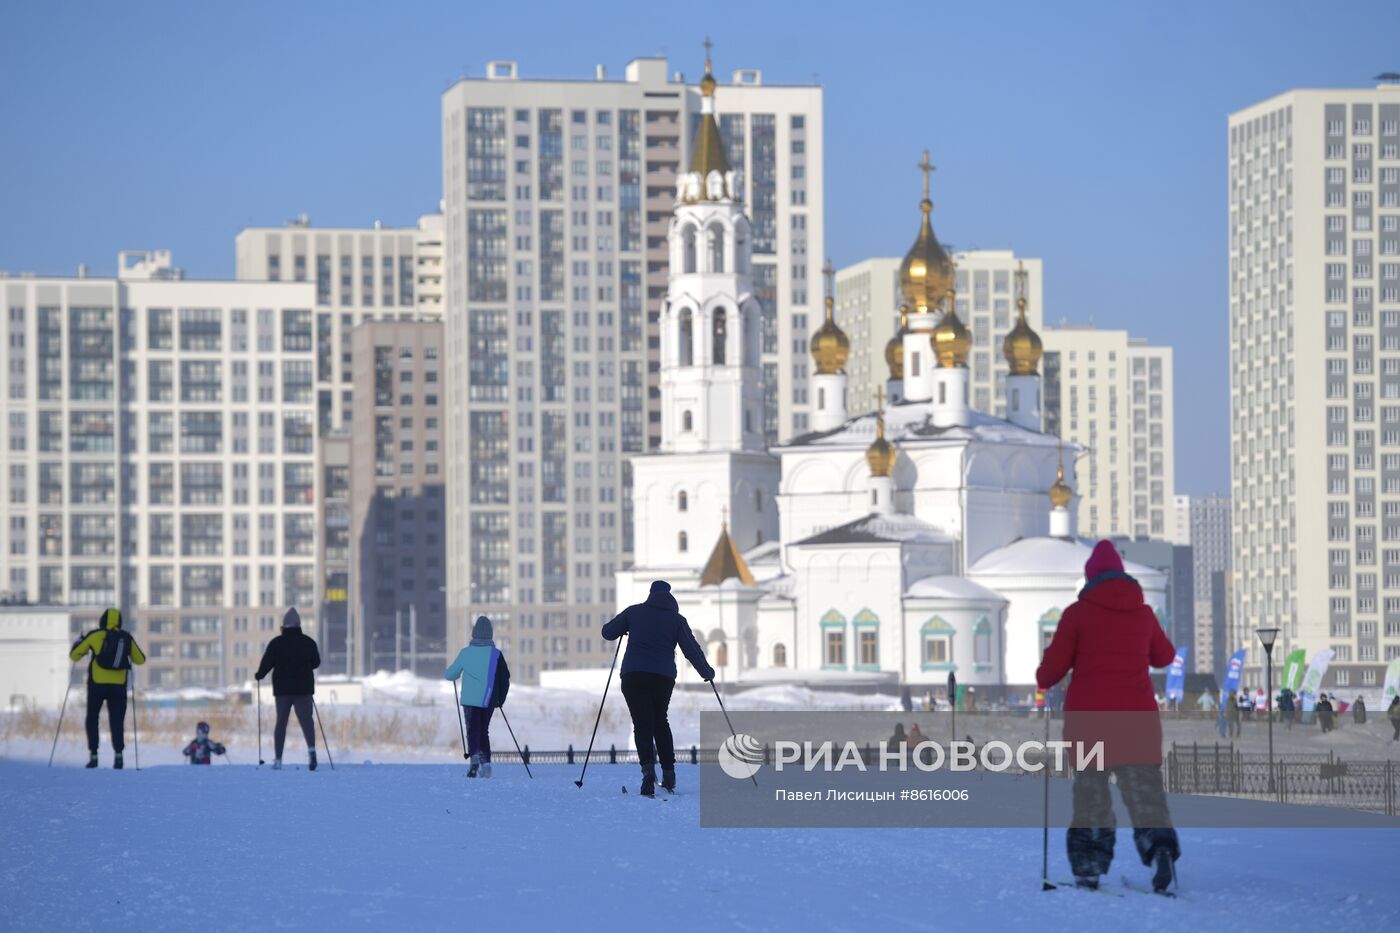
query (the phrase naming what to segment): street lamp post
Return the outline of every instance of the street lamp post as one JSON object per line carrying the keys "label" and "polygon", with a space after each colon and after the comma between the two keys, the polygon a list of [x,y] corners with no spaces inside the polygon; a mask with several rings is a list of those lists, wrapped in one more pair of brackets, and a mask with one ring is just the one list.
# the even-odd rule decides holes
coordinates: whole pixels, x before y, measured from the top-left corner
{"label": "street lamp post", "polygon": [[1276,628],[1260,628],[1255,631],[1266,653],[1266,713],[1268,721],[1268,742],[1269,766],[1268,789],[1271,794],[1275,792],[1273,732],[1272,650],[1280,629]]}

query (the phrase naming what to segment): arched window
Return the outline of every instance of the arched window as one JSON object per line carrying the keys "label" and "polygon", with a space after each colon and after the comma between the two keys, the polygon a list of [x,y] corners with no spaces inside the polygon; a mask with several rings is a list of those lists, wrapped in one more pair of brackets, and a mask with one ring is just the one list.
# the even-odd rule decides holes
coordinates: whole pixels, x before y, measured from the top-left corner
{"label": "arched window", "polygon": [[693,416],[690,410],[685,410],[682,414],[682,432],[691,432],[693,429]]}
{"label": "arched window", "polygon": [[680,366],[687,367],[693,365],[693,317],[690,308],[685,308],[680,311],[679,330],[678,362]]}
{"label": "arched window", "polygon": [[758,530],[755,535],[755,546],[758,546],[764,544],[763,533],[761,530]]}
{"label": "arched window", "polygon": [[687,225],[682,232],[682,260],[684,273],[695,273],[697,269],[697,232],[695,226]]}
{"label": "arched window", "polygon": [[724,255],[725,237],[723,226],[714,224],[709,227],[708,233],[709,251],[709,263],[708,270],[712,272],[721,273],[725,271]]}
{"label": "arched window", "polygon": [[688,494],[684,491],[679,491],[677,498],[677,510],[681,512],[688,511]]}
{"label": "arched window", "polygon": [[683,531],[678,533],[678,550],[681,552],[688,552],[688,536],[686,532]]}
{"label": "arched window", "polygon": [[779,668],[786,667],[787,659],[786,646],[782,643],[778,643],[773,646],[772,657],[772,665]]}
{"label": "arched window", "polygon": [[762,489],[757,489],[754,496],[755,502],[755,511],[761,513],[763,510],[763,500],[764,498]]}
{"label": "arched window", "polygon": [[716,666],[722,667],[728,665],[728,653],[727,642],[720,642],[716,652]]}
{"label": "arched window", "polygon": [[719,366],[726,365],[727,337],[727,319],[726,310],[722,307],[714,309],[712,330],[713,352],[713,364]]}

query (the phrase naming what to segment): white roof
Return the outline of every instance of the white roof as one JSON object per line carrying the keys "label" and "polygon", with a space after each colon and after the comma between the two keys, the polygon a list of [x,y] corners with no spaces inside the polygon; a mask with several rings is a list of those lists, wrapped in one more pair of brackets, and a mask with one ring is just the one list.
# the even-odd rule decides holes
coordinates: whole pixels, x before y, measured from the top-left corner
{"label": "white roof", "polygon": [[938,598],[954,600],[975,601],[1006,602],[1005,598],[996,592],[981,586],[961,576],[949,575],[936,575],[923,578],[912,583],[906,591],[905,596],[916,598]]}
{"label": "white roof", "polygon": [[[1022,444],[1053,447],[1061,443],[1058,437],[1024,428],[1003,419],[971,410],[968,425],[943,428],[935,427],[932,420],[934,403],[929,401],[903,403],[890,406],[885,411],[886,438],[900,446],[945,440],[977,440],[997,442],[1013,441]],[[866,413],[849,420],[839,427],[826,432],[812,432],[795,438],[774,450],[810,447],[867,447],[876,435],[876,414]],[[1065,445],[1072,450],[1079,450],[1078,445],[1071,443]]]}
{"label": "white roof", "polygon": [[[976,576],[1007,575],[1062,576],[1077,579],[1083,579],[1085,564],[1092,552],[1093,545],[1079,538],[1034,537],[1020,539],[1008,545],[991,551],[973,564],[969,572]],[[1139,579],[1160,577],[1162,573],[1152,568],[1125,561],[1125,572]]]}

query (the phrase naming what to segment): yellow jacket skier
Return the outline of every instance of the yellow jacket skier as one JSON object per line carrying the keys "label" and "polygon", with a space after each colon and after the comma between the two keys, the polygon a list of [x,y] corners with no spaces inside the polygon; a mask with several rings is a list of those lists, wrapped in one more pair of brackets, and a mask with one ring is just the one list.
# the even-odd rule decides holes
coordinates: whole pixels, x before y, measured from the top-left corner
{"label": "yellow jacket skier", "polygon": [[73,646],[70,656],[75,663],[91,651],[88,673],[88,694],[86,727],[90,756],[87,768],[97,768],[99,740],[98,721],[103,702],[107,704],[112,745],[115,753],[114,768],[123,768],[124,722],[127,703],[126,687],[131,664],[145,664],[146,657],[131,635],[122,629],[122,615],[118,609],[110,608],[104,612],[99,628],[87,634]]}

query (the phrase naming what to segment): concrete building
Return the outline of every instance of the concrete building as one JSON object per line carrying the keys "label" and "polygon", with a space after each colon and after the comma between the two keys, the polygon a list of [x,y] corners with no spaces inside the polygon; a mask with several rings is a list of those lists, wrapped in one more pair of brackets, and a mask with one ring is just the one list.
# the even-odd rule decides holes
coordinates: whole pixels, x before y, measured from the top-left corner
{"label": "concrete building", "polygon": [[0,477],[9,546],[0,551],[0,583],[17,598],[72,608],[72,635],[90,628],[103,607],[121,606],[150,657],[145,683],[154,687],[213,686],[246,680],[287,606],[297,606],[312,631],[316,630],[316,427],[314,286],[310,283],[184,280],[163,252],[121,254],[117,278],[11,278],[0,280],[6,310],[0,369],[6,373],[5,416],[0,422],[0,446],[7,464]]}
{"label": "concrete building", "polygon": [[[446,663],[447,644],[445,588],[445,488],[442,371],[443,323],[436,320],[416,321],[370,321],[357,326],[353,334],[355,370],[353,414],[347,471],[350,628],[347,637],[352,673],[412,669],[424,676],[439,676]],[[489,496],[509,469],[507,441],[503,430],[491,437],[477,436],[470,452],[470,496]],[[499,528],[484,525],[474,540],[473,565],[510,561],[510,552],[492,537]]]}
{"label": "concrete building", "polygon": [[[1400,656],[1400,260],[1400,85],[1376,88],[1292,90],[1231,114],[1228,121],[1229,317],[1231,352],[1233,546],[1237,627],[1242,633],[1269,626],[1282,629],[1275,657],[1297,648],[1335,652],[1322,688],[1378,689],[1386,662]],[[1248,637],[1248,669],[1259,671],[1264,656],[1256,638]]]}
{"label": "concrete building", "polygon": [[1046,430],[1087,448],[1080,471],[1079,528],[1088,537],[1168,538],[1174,498],[1174,435],[1172,349],[1153,346],[1120,330],[1062,324],[1044,329]]}
{"label": "concrete building", "polygon": [[1194,645],[1195,618],[1193,565],[1191,547],[1147,538],[1136,539],[1113,537],[1113,543],[1122,556],[1128,561],[1157,570],[1166,577],[1166,597],[1164,605],[1156,607],[1163,630],[1174,645]]}
{"label": "concrete building", "polygon": [[[533,681],[541,670],[607,661],[596,628],[614,610],[615,573],[632,560],[631,475],[625,456],[658,448],[661,436],[659,315],[671,268],[667,240],[680,170],[699,122],[700,92],[658,58],[631,61],[621,80],[608,79],[600,66],[595,80],[522,79],[514,62],[491,62],[485,79],[462,79],[442,99],[447,301],[449,484],[449,601],[452,625],[461,631],[478,612],[490,614],[504,637],[514,637],[517,676]],[[823,193],[822,88],[766,85],[758,70],[737,70],[715,96],[729,165],[737,170],[749,211],[754,298],[762,309],[759,368],[765,399],[763,433],[771,441],[805,432],[810,418],[808,338],[820,321]],[[488,490],[478,491],[469,452],[483,446],[499,453]],[[512,558],[475,562],[482,534]]]}
{"label": "concrete building", "polygon": [[[1007,334],[1015,325],[1016,272],[1025,271],[1027,325],[1039,332],[1043,326],[1043,260],[1016,256],[1012,250],[969,250],[952,254],[956,266],[957,312],[972,333],[974,347],[969,361],[971,406],[974,410],[1006,418],[1006,380],[1009,369],[1000,347]],[[859,414],[875,410],[875,391],[885,387],[889,372],[884,349],[900,327],[899,258],[872,258],[836,271],[836,320],[850,337],[852,350],[848,361],[850,413]]]}
{"label": "concrete building", "polygon": [[73,665],[69,657],[73,639],[71,635],[71,612],[67,607],[0,605],[0,705],[0,709],[12,712],[28,708],[57,709],[62,702]]}
{"label": "concrete building", "polygon": [[386,227],[377,222],[370,228],[314,228],[304,215],[282,227],[253,227],[242,230],[236,238],[236,278],[241,281],[279,281],[312,282],[315,286],[315,310],[317,438],[349,425],[351,416],[351,332],[358,323],[373,319],[441,318],[443,307],[443,219],[441,213],[421,216],[416,227]]}
{"label": "concrete building", "polygon": [[1195,621],[1190,668],[1199,673],[1214,673],[1220,675],[1229,652],[1225,650],[1226,622],[1212,591],[1221,573],[1230,569],[1231,554],[1230,539],[1231,516],[1229,498],[1222,496],[1179,496],[1174,497],[1171,542],[1191,547]]}

